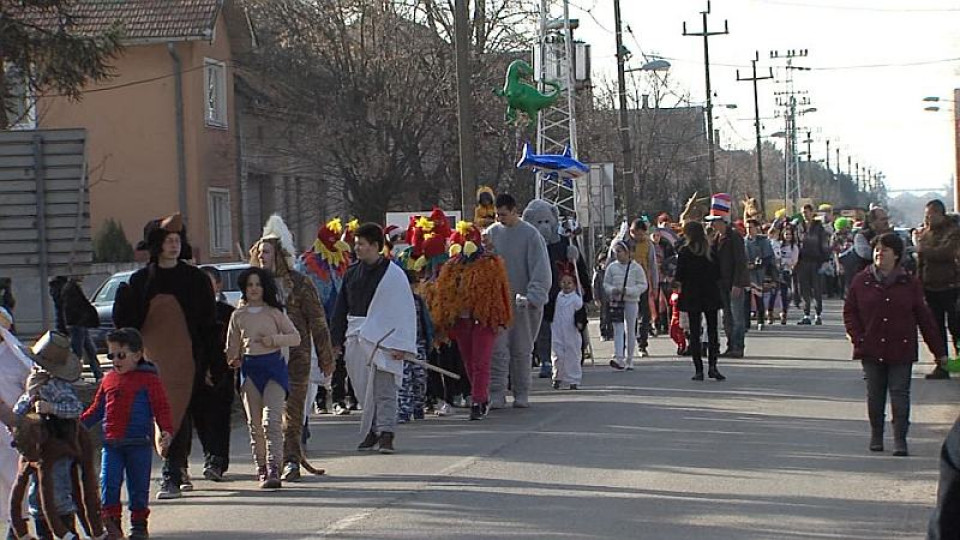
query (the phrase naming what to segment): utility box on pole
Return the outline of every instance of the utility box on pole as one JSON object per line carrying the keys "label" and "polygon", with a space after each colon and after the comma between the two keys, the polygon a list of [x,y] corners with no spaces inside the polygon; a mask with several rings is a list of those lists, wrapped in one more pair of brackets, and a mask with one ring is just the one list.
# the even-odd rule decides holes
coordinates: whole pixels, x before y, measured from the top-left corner
{"label": "utility box on pole", "polygon": [[47,283],[52,276],[86,274],[92,262],[92,249],[86,164],[86,132],[82,129],[36,130],[0,132],[0,278],[10,278],[16,304],[13,314],[20,336],[30,337],[54,326],[54,315]]}

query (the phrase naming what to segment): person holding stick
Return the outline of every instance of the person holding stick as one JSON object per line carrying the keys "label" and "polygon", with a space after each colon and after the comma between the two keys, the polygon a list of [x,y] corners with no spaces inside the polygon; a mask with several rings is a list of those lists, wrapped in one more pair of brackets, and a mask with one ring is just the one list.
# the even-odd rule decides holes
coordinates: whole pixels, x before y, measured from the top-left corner
{"label": "person holding stick", "polygon": [[382,454],[393,454],[397,420],[398,388],[402,386],[404,360],[415,360],[417,352],[417,316],[414,298],[403,269],[383,257],[384,235],[381,227],[373,223],[366,223],[359,226],[354,234],[357,261],[348,269],[331,318],[331,336],[335,354],[343,351],[348,374],[358,397],[363,400],[361,432],[366,436],[357,448],[361,451],[373,450],[377,446]]}

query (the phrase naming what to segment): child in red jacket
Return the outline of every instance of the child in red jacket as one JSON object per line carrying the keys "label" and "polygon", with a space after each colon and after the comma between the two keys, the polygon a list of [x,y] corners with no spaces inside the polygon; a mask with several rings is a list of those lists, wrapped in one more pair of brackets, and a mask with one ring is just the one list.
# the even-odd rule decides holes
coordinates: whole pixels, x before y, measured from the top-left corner
{"label": "child in red jacket", "polygon": [[144,358],[142,336],[134,328],[123,328],[112,332],[107,336],[108,356],[115,368],[105,376],[90,406],[80,417],[81,422],[88,428],[103,420],[103,444],[101,473],[102,511],[109,538],[122,538],[120,492],[124,477],[126,477],[132,528],[129,536],[131,540],[145,539],[149,537],[147,528],[149,489],[155,421],[161,428],[160,452],[165,455],[172,439],[173,426],[168,401],[156,367]]}

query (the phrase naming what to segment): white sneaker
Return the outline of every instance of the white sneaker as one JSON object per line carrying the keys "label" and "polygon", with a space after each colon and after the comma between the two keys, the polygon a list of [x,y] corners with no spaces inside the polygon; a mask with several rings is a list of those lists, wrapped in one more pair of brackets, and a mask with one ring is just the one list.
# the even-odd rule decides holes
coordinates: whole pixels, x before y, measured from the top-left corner
{"label": "white sneaker", "polygon": [[435,415],[440,416],[447,416],[453,413],[450,405],[443,401],[440,401],[438,406],[435,407]]}

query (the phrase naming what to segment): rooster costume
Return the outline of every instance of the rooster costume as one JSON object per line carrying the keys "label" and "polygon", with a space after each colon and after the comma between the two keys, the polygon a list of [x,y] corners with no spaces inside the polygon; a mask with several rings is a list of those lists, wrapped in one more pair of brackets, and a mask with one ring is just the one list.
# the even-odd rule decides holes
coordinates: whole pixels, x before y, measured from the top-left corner
{"label": "rooster costume", "polygon": [[430,305],[438,336],[456,341],[471,384],[473,404],[471,419],[480,419],[486,414],[489,398],[490,366],[495,339],[499,330],[509,326],[512,321],[512,302],[506,269],[501,258],[483,251],[479,230],[470,223],[460,222],[451,237],[451,259],[442,267]]}

